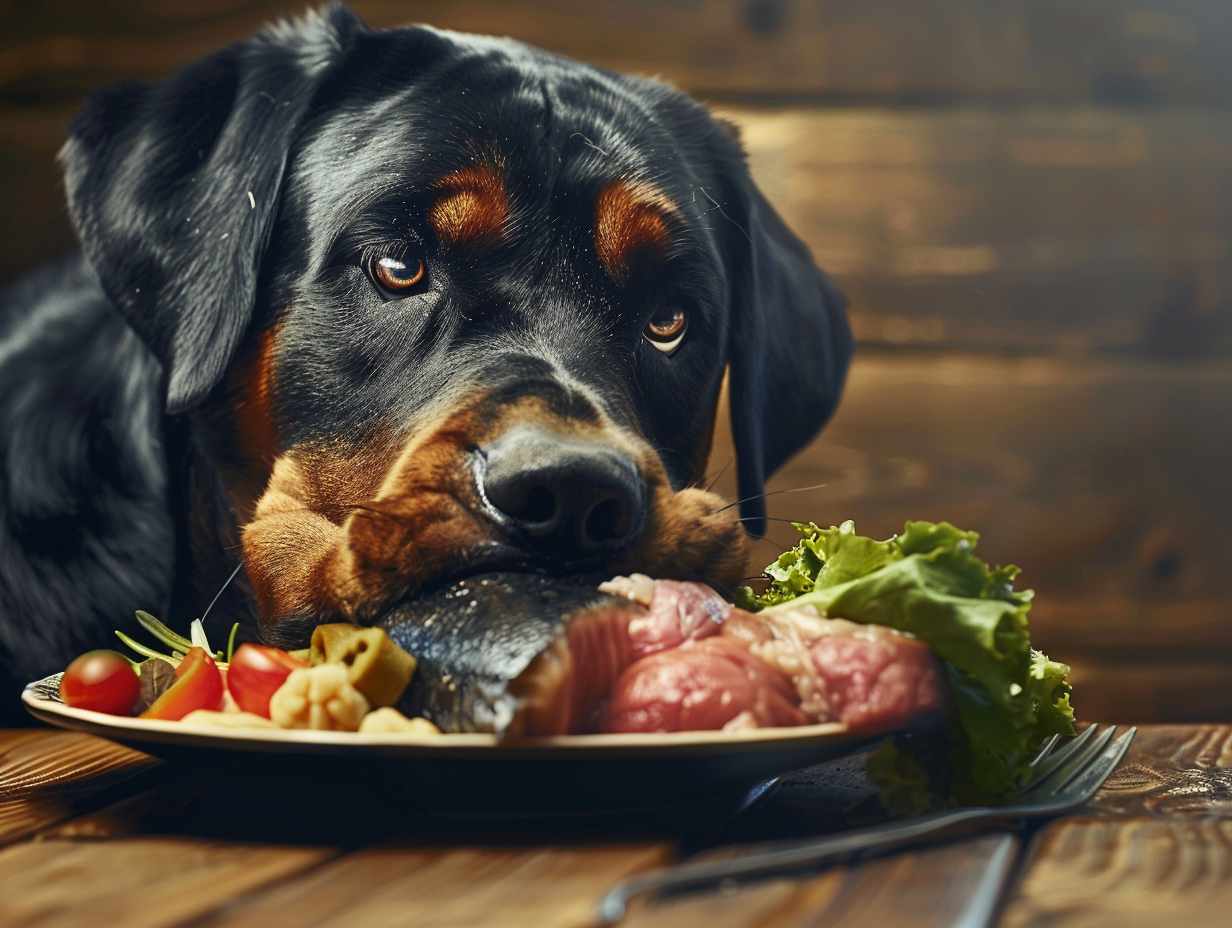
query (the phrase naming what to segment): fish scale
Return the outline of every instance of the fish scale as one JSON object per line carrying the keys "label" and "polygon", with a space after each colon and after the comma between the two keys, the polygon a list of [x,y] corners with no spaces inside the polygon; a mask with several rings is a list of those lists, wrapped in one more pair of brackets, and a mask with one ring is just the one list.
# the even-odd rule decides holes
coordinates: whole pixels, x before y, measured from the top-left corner
{"label": "fish scale", "polygon": [[633,611],[637,608],[628,602],[598,591],[594,585],[574,584],[536,575],[511,573],[489,575],[462,580],[431,595],[395,607],[380,624],[400,646],[419,659],[415,678],[399,706],[406,715],[427,717],[444,731],[506,734],[523,703],[510,686],[529,669],[533,661],[565,636],[571,621],[605,607]]}

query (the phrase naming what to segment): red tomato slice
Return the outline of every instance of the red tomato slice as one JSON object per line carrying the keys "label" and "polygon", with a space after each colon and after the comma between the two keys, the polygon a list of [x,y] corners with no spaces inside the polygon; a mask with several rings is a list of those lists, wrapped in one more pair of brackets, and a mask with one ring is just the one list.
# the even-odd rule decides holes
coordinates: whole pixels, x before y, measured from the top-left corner
{"label": "red tomato slice", "polygon": [[131,715],[140,695],[140,679],[126,659],[117,652],[109,650],[95,650],[82,655],[73,661],[62,676],[60,687],[61,698],[71,707],[125,716]]}
{"label": "red tomato slice", "polygon": [[177,721],[196,709],[218,710],[222,708],[224,687],[220,669],[210,655],[202,648],[196,647],[190,649],[175,671],[177,681],[145,711],[139,718]]}
{"label": "red tomato slice", "polygon": [[279,649],[257,644],[243,643],[232,655],[227,674],[227,688],[241,709],[268,718],[270,714],[269,706],[272,695],[280,688],[292,671],[308,666]]}

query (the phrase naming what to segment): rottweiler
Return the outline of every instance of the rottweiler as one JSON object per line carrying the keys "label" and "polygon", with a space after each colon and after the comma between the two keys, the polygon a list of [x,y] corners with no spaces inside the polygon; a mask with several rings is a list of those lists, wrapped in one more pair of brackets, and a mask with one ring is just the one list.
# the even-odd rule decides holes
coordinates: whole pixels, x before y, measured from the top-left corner
{"label": "rottweiler", "polygon": [[[746,569],[747,535],[763,531],[763,478],[811,439],[835,409],[853,347],[841,296],[751,181],[736,129],[672,87],[592,67],[511,41],[418,27],[372,31],[342,5],[277,24],[188,66],[161,84],[122,83],[89,96],[72,122],[62,158],[68,206],[82,249],[27,276],[0,297],[0,675],[10,718],[18,684],[61,669],[77,653],[107,644],[141,607],[183,628],[241,567],[209,616],[215,631],[241,622],[246,636],[291,645],[321,620],[373,621],[392,604],[477,572],[509,570],[601,577],[624,571],[703,581],[730,592]],[[742,516],[703,487],[720,390],[727,374]]]}

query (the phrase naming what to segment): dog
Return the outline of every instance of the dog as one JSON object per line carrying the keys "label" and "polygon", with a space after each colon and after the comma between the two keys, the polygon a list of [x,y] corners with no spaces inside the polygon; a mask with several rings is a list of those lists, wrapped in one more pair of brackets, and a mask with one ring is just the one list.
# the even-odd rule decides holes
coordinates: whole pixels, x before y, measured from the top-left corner
{"label": "dog", "polygon": [[[237,570],[207,625],[286,645],[300,643],[318,621],[372,622],[392,604],[480,571],[517,570],[600,577],[623,571],[705,581],[730,593],[746,569],[746,534],[763,531],[763,479],[821,429],[838,401],[852,349],[842,297],[752,183],[735,128],[664,84],[597,69],[511,41],[419,27],[374,32],[342,5],[280,23],[192,64],[159,85],[123,84],[91,95],[71,123],[62,159],[68,204],[82,250],[27,275],[0,298],[0,667],[7,709],[19,684],[60,669],[81,651],[106,645],[139,607],[186,627]],[[727,376],[742,518],[702,487],[724,372]]]}

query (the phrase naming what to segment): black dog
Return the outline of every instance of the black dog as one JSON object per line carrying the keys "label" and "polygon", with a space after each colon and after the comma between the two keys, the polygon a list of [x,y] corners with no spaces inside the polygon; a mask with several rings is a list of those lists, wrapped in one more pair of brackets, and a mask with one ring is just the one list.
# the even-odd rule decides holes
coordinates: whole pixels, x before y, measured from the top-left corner
{"label": "black dog", "polygon": [[[810,439],[836,406],[851,349],[841,298],[751,183],[734,131],[674,89],[578,64],[516,43],[418,28],[373,32],[339,6],[222,50],[156,86],[123,85],[95,94],[73,121],[63,158],[69,204],[84,252],[34,272],[0,299],[0,653],[8,713],[16,684],[62,668],[75,653],[107,644],[137,608],[160,611],[179,627],[198,614],[241,559],[245,570],[210,616],[215,629],[243,620],[254,635],[291,642],[324,616],[369,621],[392,603],[461,575],[502,568],[600,575],[635,570],[732,586],[745,569],[744,529],[713,495],[695,487],[705,471],[721,379],[728,368],[741,497],[761,494],[764,476]],[[765,506],[752,498],[741,509],[755,533]]]}

